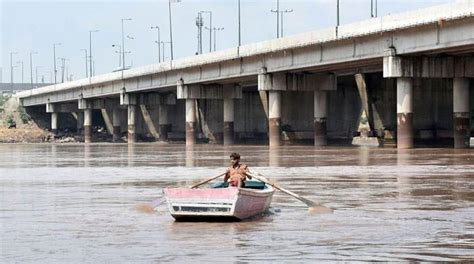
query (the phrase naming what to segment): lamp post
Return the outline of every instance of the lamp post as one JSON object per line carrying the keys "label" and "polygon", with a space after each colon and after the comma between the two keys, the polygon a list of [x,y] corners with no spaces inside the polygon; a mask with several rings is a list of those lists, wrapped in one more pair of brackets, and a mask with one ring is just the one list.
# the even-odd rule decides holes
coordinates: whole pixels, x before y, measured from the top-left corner
{"label": "lamp post", "polygon": [[206,27],[206,29],[209,29],[209,52],[212,52],[212,11],[200,11],[200,13],[205,13],[209,14],[209,19],[210,21],[209,28]]}
{"label": "lamp post", "polygon": [[164,62],[165,60],[165,44],[171,44],[171,42],[167,41],[169,42],[162,41],[161,40],[160,45],[162,48],[162,57],[163,57],[162,61]]}
{"label": "lamp post", "polygon": [[36,86],[38,83],[38,69],[42,67],[43,66],[36,66],[35,69],[35,80]]}
{"label": "lamp post", "polygon": [[125,70],[126,66],[125,55],[125,42],[124,37],[125,39],[124,32],[124,21],[130,21],[133,19],[129,18],[123,18],[121,19],[122,29],[122,65],[122,70]]}
{"label": "lamp post", "polygon": [[242,1],[238,0],[238,46],[241,46],[241,2]]}
{"label": "lamp post", "polygon": [[152,31],[154,29],[158,30],[157,31],[157,41],[154,42],[157,43],[158,43],[158,56],[159,62],[161,62],[161,58],[160,45],[159,46],[160,40],[160,27],[158,26],[151,26]]}
{"label": "lamp post", "polygon": [[90,72],[89,76],[91,77],[93,76],[92,63],[93,58],[92,55],[92,33],[95,33],[100,31],[98,30],[89,30],[89,43],[90,45],[89,50],[90,66],[89,64],[90,68]]}
{"label": "lamp post", "polygon": [[21,65],[21,81],[23,87],[24,79],[24,65],[23,61],[16,61],[18,62],[16,63]]}
{"label": "lamp post", "polygon": [[115,52],[119,54],[119,68],[122,68],[122,60],[121,62],[122,54],[122,46],[117,44],[112,44],[112,47],[119,47],[119,52],[115,51]]}
{"label": "lamp post", "polygon": [[19,54],[16,52],[10,52],[10,63],[11,75],[10,82],[11,80],[11,85],[12,95],[14,90],[13,84],[14,80],[13,82],[14,77],[13,70],[14,66],[13,65],[13,55],[15,54]]}
{"label": "lamp post", "polygon": [[371,17],[374,18],[372,17],[377,17],[377,11],[378,7],[377,0],[371,0]]}
{"label": "lamp post", "polygon": [[284,35],[284,13],[292,13],[293,11],[293,9],[288,10],[280,11],[281,19],[281,32],[280,36],[283,37]]}
{"label": "lamp post", "polygon": [[32,56],[33,54],[37,54],[37,52],[33,51],[32,51],[29,53],[30,57],[30,78],[31,88],[33,88],[33,63]]}
{"label": "lamp post", "polygon": [[[216,32],[219,31],[224,30],[224,28],[222,27],[215,27],[211,29],[211,33],[213,30],[214,36],[214,51],[216,51]],[[208,29],[207,26],[206,29]]]}
{"label": "lamp post", "polygon": [[177,3],[181,1],[182,0],[168,0],[169,4],[169,20],[170,32],[170,36],[171,54],[171,60],[175,59],[174,58],[173,47],[172,28],[172,18],[171,5],[172,1],[173,3]]}
{"label": "lamp post", "polygon": [[53,57],[54,67],[53,72],[54,70],[54,82],[56,85],[57,81],[57,77],[56,60],[56,46],[63,45],[60,43],[54,43],[53,46]]}
{"label": "lamp post", "polygon": [[88,56],[87,49],[81,49],[81,51],[84,51],[85,55],[85,75],[87,79],[88,77]]}
{"label": "lamp post", "polygon": [[276,13],[276,26],[277,38],[281,37],[280,36],[280,32],[279,27],[280,21],[279,23],[280,19],[279,18],[280,14],[279,5],[279,0],[277,0],[277,6],[276,10],[270,10],[271,12]]}

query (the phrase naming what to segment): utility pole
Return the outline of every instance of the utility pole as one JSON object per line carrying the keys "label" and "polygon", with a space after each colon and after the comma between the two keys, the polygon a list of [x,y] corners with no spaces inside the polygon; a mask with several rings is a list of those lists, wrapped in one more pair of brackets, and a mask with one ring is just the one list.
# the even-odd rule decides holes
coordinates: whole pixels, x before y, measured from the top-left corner
{"label": "utility pole", "polygon": [[61,83],[64,83],[65,69],[65,64],[66,58],[57,58],[61,60]]}
{"label": "utility pole", "polygon": [[158,30],[157,31],[157,41],[154,42],[157,43],[158,43],[158,56],[159,62],[161,62],[160,45],[159,46],[160,40],[160,27],[158,26],[151,26],[152,31],[154,29]]}
{"label": "utility pole", "polygon": [[32,56],[33,54],[37,54],[37,52],[33,51],[32,51],[29,53],[30,57],[30,77],[31,89],[33,89],[33,67]]}
{"label": "utility pole", "polygon": [[202,54],[202,29],[203,25],[202,12],[198,12],[198,16],[196,18],[196,25],[198,29],[197,40],[198,38],[198,43],[197,54]]}
{"label": "utility pole", "polygon": [[57,81],[57,76],[56,59],[56,46],[58,46],[62,44],[60,43],[54,43],[53,46],[54,67],[53,72],[54,70],[54,82],[56,85]]}
{"label": "utility pole", "polygon": [[336,15],[337,19],[336,32],[336,39],[338,35],[338,30],[340,23],[340,9],[339,0],[337,0]]}
{"label": "utility pole", "polygon": [[223,27],[219,27],[219,28],[214,27],[213,29],[214,33],[214,51],[216,51],[216,38],[217,40],[216,36],[216,32],[219,31],[224,30],[224,29]]}
{"label": "utility pole", "polygon": [[162,56],[163,58],[162,60],[164,63],[165,59],[165,44],[171,44],[171,42],[167,41],[169,42],[161,41],[160,43],[162,46]]}

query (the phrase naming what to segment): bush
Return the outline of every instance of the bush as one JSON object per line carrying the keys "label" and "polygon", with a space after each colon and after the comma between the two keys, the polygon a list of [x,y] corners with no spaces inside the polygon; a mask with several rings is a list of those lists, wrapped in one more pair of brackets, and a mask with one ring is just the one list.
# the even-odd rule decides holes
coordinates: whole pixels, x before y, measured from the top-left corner
{"label": "bush", "polygon": [[29,122],[30,120],[31,122],[31,117],[26,113],[25,108],[20,105],[19,105],[17,109],[17,110],[19,114],[19,116],[23,124],[25,124]]}
{"label": "bush", "polygon": [[13,118],[13,115],[8,115],[6,119],[7,124],[8,126],[12,126],[13,124],[17,124],[16,123]]}

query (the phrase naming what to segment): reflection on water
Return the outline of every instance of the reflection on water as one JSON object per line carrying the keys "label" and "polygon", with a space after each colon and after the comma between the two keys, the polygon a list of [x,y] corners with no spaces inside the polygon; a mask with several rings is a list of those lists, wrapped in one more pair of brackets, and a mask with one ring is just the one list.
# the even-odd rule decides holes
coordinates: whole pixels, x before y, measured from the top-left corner
{"label": "reflection on water", "polygon": [[[300,262],[320,260],[343,261],[396,261],[419,260],[434,261],[469,260],[474,258],[474,156],[472,150],[432,149],[405,150],[370,148],[315,148],[311,146],[283,146],[270,151],[266,146],[170,145],[157,143],[153,144],[92,144],[50,145],[44,144],[0,145],[0,212],[1,248],[0,262],[68,263],[73,262],[183,262],[187,261],[208,262],[225,260],[231,262]],[[282,193],[276,193],[271,211],[259,218],[237,223],[177,223],[169,216],[166,206],[160,206],[155,214],[143,214],[133,209],[137,204],[150,201],[162,195],[163,187],[188,186],[201,180],[222,173],[229,164],[230,152],[239,152],[250,167],[277,182],[282,186],[305,197],[336,209],[333,214],[310,215],[304,204]]]}

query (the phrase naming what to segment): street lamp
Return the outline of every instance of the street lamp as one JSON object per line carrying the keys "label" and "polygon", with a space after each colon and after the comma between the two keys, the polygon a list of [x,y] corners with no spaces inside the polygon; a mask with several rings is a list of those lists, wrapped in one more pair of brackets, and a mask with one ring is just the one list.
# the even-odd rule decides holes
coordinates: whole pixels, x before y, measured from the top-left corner
{"label": "street lamp", "polygon": [[[219,27],[217,28],[215,27],[211,29],[211,33],[213,30],[214,34],[214,51],[216,51],[216,32],[219,31],[224,30],[224,28],[223,27]],[[206,27],[206,29],[210,29],[208,28]]]}
{"label": "street lamp", "polygon": [[157,31],[157,41],[154,42],[157,43],[158,43],[158,56],[159,62],[161,62],[161,58],[160,45],[159,46],[160,40],[160,27],[158,26],[151,26],[152,31],[154,29],[158,30]]}
{"label": "street lamp", "polygon": [[18,52],[10,52],[10,63],[11,75],[10,82],[11,80],[11,85],[12,95],[14,90],[13,85],[13,67],[14,69],[13,62],[13,56],[14,54],[18,54]]}
{"label": "street lamp", "polygon": [[293,9],[288,10],[280,11],[281,21],[281,32],[280,36],[283,37],[284,33],[284,18],[283,20],[284,16],[284,13],[292,13],[293,11]]}
{"label": "street lamp", "polygon": [[22,81],[21,80],[22,85],[21,85],[23,88],[24,78],[24,65],[23,61],[16,61],[18,62],[16,63],[21,65],[21,79]]}
{"label": "street lamp", "polygon": [[280,13],[279,6],[279,0],[277,0],[277,9],[275,10],[270,10],[271,12],[276,13],[277,23],[276,22],[277,30],[276,28],[277,34],[277,38],[281,37],[279,36],[280,32],[279,27],[279,21],[280,21],[279,17]]}
{"label": "street lamp", "polygon": [[162,41],[159,43],[162,48],[162,56],[163,58],[162,60],[164,63],[165,59],[165,44],[171,44],[171,42],[167,41],[169,42]]}
{"label": "street lamp", "polygon": [[212,11],[200,11],[200,13],[205,13],[209,14],[210,22],[209,28],[206,29],[209,29],[209,52],[213,51],[212,50]]}
{"label": "street lamp", "polygon": [[87,49],[81,49],[81,51],[84,51],[85,55],[85,75],[87,79],[88,77],[88,56]]}
{"label": "street lamp", "polygon": [[54,74],[54,82],[56,85],[57,81],[57,77],[56,60],[56,54],[55,49],[56,51],[56,46],[59,46],[63,44],[59,43],[54,43],[53,46],[53,54],[54,70],[53,68]]}
{"label": "street lamp", "polygon": [[33,54],[37,54],[37,52],[33,51],[32,51],[29,53],[30,57],[30,76],[31,90],[33,87],[33,63],[32,56]]}
{"label": "street lamp", "polygon": [[35,69],[35,82],[37,86],[38,84],[38,69],[43,67],[41,66],[36,66]]}
{"label": "street lamp", "polygon": [[133,19],[129,18],[123,18],[121,19],[122,31],[122,64],[123,62],[122,70],[125,70],[126,66],[125,55],[125,48],[124,31],[124,21],[130,21]]}
{"label": "street lamp", "polygon": [[238,0],[238,46],[241,46],[241,2],[242,1]]}
{"label": "street lamp", "polygon": [[173,46],[172,29],[172,20],[171,5],[172,1],[173,3],[177,3],[181,1],[182,0],[168,0],[169,4],[169,20],[170,32],[170,36],[171,54],[171,60],[173,60]]}
{"label": "street lamp", "polygon": [[93,61],[92,52],[92,43],[91,39],[92,37],[92,33],[95,33],[100,31],[98,30],[89,30],[89,37],[90,47],[89,51],[90,65],[89,64],[90,68],[90,72],[89,76],[91,77],[93,76],[92,65],[92,59]]}

